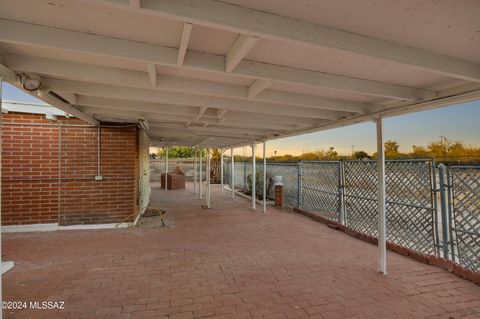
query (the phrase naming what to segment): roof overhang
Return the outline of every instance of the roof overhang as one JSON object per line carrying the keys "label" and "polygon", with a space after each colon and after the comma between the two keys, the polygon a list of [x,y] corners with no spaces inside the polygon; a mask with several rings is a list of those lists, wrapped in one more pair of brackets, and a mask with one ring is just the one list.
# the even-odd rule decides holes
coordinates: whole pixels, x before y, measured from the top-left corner
{"label": "roof overhang", "polygon": [[32,93],[44,101],[92,124],[100,121],[134,123],[145,118],[149,124],[148,135],[154,145],[176,145],[228,147],[322,130],[474,100],[480,99],[480,40],[478,16],[480,9],[477,1],[444,1],[440,3],[390,0],[343,3],[333,0],[313,1],[195,0],[136,1],[118,0],[80,0],[72,1],[22,0],[14,1],[0,0],[0,48],[2,77],[21,88],[17,75],[30,74],[41,77],[42,89]]}

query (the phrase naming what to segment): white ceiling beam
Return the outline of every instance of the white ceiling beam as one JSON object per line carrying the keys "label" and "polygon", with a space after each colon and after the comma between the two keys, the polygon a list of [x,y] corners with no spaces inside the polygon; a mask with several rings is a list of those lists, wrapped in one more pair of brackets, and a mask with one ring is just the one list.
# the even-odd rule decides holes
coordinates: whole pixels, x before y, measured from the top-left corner
{"label": "white ceiling beam", "polygon": [[43,78],[42,81],[42,86],[41,90],[30,92],[25,91],[22,87],[18,82],[16,73],[3,64],[0,64],[0,76],[11,84],[15,86],[21,90],[53,106],[90,124],[94,125],[98,125],[99,121],[92,117],[83,113],[69,103],[66,103],[62,101],[50,94],[50,88],[43,84]]}
{"label": "white ceiling beam", "polygon": [[206,143],[211,139],[207,137],[208,138],[203,138],[195,144],[194,143],[193,147],[197,147],[204,144],[205,143]]}
{"label": "white ceiling beam", "polygon": [[182,65],[183,65],[188,46],[189,40],[190,42],[190,37],[192,29],[192,24],[188,23],[184,23],[183,26],[181,38],[179,48],[177,60],[177,64],[181,66]]}
{"label": "white ceiling beam", "polygon": [[56,90],[73,93],[101,97],[123,99],[127,100],[158,103],[180,105],[197,105],[202,107],[217,108],[246,112],[281,115],[296,117],[310,117],[320,119],[328,119],[335,120],[347,116],[346,113],[300,107],[294,107],[269,103],[252,101],[248,103],[239,100],[196,95],[179,93],[164,92],[152,90],[132,88],[126,89],[122,87],[65,80],[45,78],[44,82]]}
{"label": "white ceiling beam", "polygon": [[[174,105],[133,101],[110,98],[106,98],[83,95],[77,95],[77,102],[76,106],[80,106],[93,107],[112,110],[123,111],[144,112],[154,114],[169,115],[176,116],[174,115],[184,116],[183,120],[186,122],[189,121],[198,114],[198,106],[192,106]],[[227,110],[217,110],[217,113],[214,117],[209,114],[204,114],[201,121],[210,124],[218,124],[218,115],[222,115],[225,120],[229,123],[232,121],[242,123],[248,127],[256,127],[254,125],[267,125],[271,124],[272,128],[281,129],[299,127],[296,123],[300,122],[305,125],[311,125],[318,124],[320,121],[309,118],[297,118],[285,116],[268,114],[259,114],[231,111],[228,115],[227,119],[223,113]],[[175,121],[179,117],[173,117]]]}
{"label": "white ceiling beam", "polygon": [[312,87],[319,87],[348,92],[383,97],[400,100],[405,100],[412,101],[420,99],[430,99],[435,97],[435,93],[428,90],[418,89],[374,81],[350,77],[341,75],[331,74],[308,70],[270,64],[248,61],[243,61],[236,67],[235,74],[278,82],[301,85]]}
{"label": "white ceiling beam", "polygon": [[271,134],[276,130],[266,129],[254,129],[244,128],[222,127],[209,127],[191,126],[187,128],[180,124],[170,123],[160,123],[150,122],[150,128],[164,128],[185,129],[188,131],[194,131],[217,132],[225,132],[245,134],[250,134],[254,133],[258,135],[265,134]]}
{"label": "white ceiling beam", "polygon": [[199,107],[198,113],[193,120],[188,122],[188,123],[184,126],[188,128],[188,126],[197,121],[204,115],[208,108],[206,107],[201,107],[200,109]]}
{"label": "white ceiling beam", "polygon": [[226,56],[225,71],[228,73],[232,72],[235,68],[240,62],[248,53],[251,50],[258,40],[258,38],[242,34],[240,34],[228,52]]}
{"label": "white ceiling beam", "polygon": [[77,100],[75,105],[82,106],[86,106],[106,108],[116,110],[134,111],[141,112],[146,112],[170,115],[179,115],[188,116],[191,118],[196,115],[198,111],[198,107],[192,106],[175,105],[143,102],[134,102],[126,100],[99,97],[83,95],[77,95]]}
{"label": "white ceiling beam", "polygon": [[[154,112],[145,112],[133,110],[120,110],[116,109],[99,107],[91,106],[77,106],[81,111],[88,114],[103,115],[107,115],[111,117],[119,117],[120,119],[124,119],[128,118],[134,121],[138,120],[140,118],[145,118],[149,121],[156,121],[175,122],[184,123],[192,119],[190,117],[183,115],[179,115],[165,114]],[[207,120],[213,122],[212,118]]]}
{"label": "white ceiling beam", "polygon": [[60,97],[67,101],[71,104],[74,105],[76,104],[77,98],[76,94],[72,93],[60,92],[56,92]]}
{"label": "white ceiling beam", "polygon": [[[140,118],[146,118],[150,123],[155,122],[181,123],[184,126],[187,122],[191,121],[191,116],[181,115],[164,114],[155,112],[144,112],[133,110],[120,110],[111,108],[79,106],[80,110],[85,113],[106,116],[113,118],[113,117],[121,119],[128,119],[132,122],[136,122]],[[277,131],[289,131],[300,128],[296,125],[292,124],[280,124],[256,121],[245,121],[241,119],[232,118],[224,121],[221,126],[224,128],[228,127],[252,130],[258,129],[260,127]],[[219,126],[215,119],[207,118],[203,118],[197,123],[206,124],[211,127],[215,127]]]}
{"label": "white ceiling beam", "polygon": [[195,117],[194,122],[199,120],[205,113],[207,111],[207,107],[201,107],[198,112],[198,115]]}
{"label": "white ceiling beam", "polygon": [[227,119],[224,117],[225,115],[228,111],[228,110],[217,109],[217,114],[218,124],[221,124]]}
{"label": "white ceiling beam", "polygon": [[157,85],[157,75],[156,68],[155,64],[147,63],[147,67],[149,79],[150,83],[152,87],[156,87]]}
{"label": "white ceiling beam", "polygon": [[[239,119],[233,118],[229,119],[225,119],[221,124],[217,123],[216,125],[220,125],[226,127],[234,127],[241,128],[254,129],[260,127],[267,129],[282,131],[289,131],[300,128],[296,125],[292,124],[282,124],[254,121],[246,122]],[[210,124],[208,125],[212,127],[216,124]],[[201,120],[204,121],[206,120]]]}
{"label": "white ceiling beam", "polygon": [[[138,88],[153,88],[143,72],[72,62],[43,58],[5,54],[5,65],[16,71],[32,72],[52,77],[57,77],[65,79],[76,80]],[[249,89],[245,86],[202,80],[164,75],[156,78],[156,85],[155,89],[163,91],[183,92],[248,100]],[[364,103],[341,100],[297,93],[266,90],[256,95],[256,100],[260,101],[277,103],[286,105],[299,106],[320,109],[343,111],[355,113],[362,113],[372,106]],[[253,83],[262,82],[266,80],[257,80]]]}
{"label": "white ceiling beam", "polygon": [[248,122],[253,122],[272,123],[288,125],[295,125],[299,126],[308,125],[313,125],[318,124],[323,121],[313,118],[303,117],[299,118],[295,117],[280,115],[266,114],[243,112],[233,111],[229,111],[225,117],[227,121],[230,119],[242,120]]}
{"label": "white ceiling beam", "polygon": [[98,125],[99,121],[94,118],[94,117],[87,115],[79,110],[75,107],[68,103],[64,103],[48,93],[48,88],[44,88],[46,89],[44,93],[39,93],[37,97],[50,105],[55,107],[73,116],[90,124],[94,125]]}
{"label": "white ceiling beam", "polygon": [[270,86],[271,86],[272,82],[268,80],[262,80],[258,79],[260,80],[256,80],[249,86],[248,93],[248,98],[250,99],[254,98],[259,94],[264,91]]}
{"label": "white ceiling beam", "polygon": [[221,109],[217,109],[217,118],[219,119],[223,118],[228,111],[229,110]]}
{"label": "white ceiling beam", "polygon": [[158,134],[159,133],[163,136],[173,137],[192,136],[200,136],[217,137],[240,138],[258,138],[263,135],[248,134],[244,133],[230,133],[227,131],[218,132],[214,131],[210,131],[204,128],[200,128],[196,129],[192,128],[191,129],[179,128],[178,129],[168,128],[163,129],[159,128],[153,128],[149,130],[154,134]]}
{"label": "white ceiling beam", "polygon": [[[196,24],[238,33],[243,33],[271,40],[317,47],[327,47],[409,65],[434,73],[448,76],[469,81],[480,82],[480,65],[456,58],[443,55],[364,35],[294,19],[223,2],[211,0],[183,0],[155,1],[150,0],[144,2],[142,13],[172,19],[191,22]],[[83,0],[88,2],[128,10],[129,7],[113,1]]]}
{"label": "white ceiling beam", "polygon": [[[178,49],[157,45],[97,35],[42,26],[21,22],[0,19],[0,42],[38,46],[61,50],[129,60],[146,63],[179,67],[177,63]],[[435,96],[434,92],[385,83],[325,73],[250,61],[242,61],[230,75],[244,78],[261,79],[306,86],[329,88],[342,91],[358,93],[409,101],[432,98]],[[189,59],[185,61],[183,67],[209,72],[225,74],[225,58],[213,54],[190,52]]]}

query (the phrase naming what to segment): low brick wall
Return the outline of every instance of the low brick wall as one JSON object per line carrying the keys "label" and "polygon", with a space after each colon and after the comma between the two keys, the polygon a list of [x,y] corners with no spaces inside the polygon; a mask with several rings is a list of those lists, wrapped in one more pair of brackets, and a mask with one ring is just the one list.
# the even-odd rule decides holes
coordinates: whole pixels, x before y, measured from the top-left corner
{"label": "low brick wall", "polygon": [[47,120],[44,115],[15,113],[7,113],[2,115],[2,225],[17,225],[47,223],[57,223],[61,225],[111,223],[132,221],[138,212],[138,140],[137,127],[102,127],[100,132],[100,167],[103,180],[99,181],[95,180],[98,167],[98,128],[89,126],[85,123],[73,118],[60,118],[56,121]]}
{"label": "low brick wall", "polygon": [[[463,278],[471,281],[479,285],[480,285],[480,273],[477,273],[465,268],[458,264],[450,260],[447,260],[443,258],[431,255],[426,255],[413,250],[387,241],[386,246],[388,250],[393,251],[404,256],[411,258],[423,263],[440,267],[453,273]],[[332,221],[316,214],[298,208],[294,208],[295,212],[306,216],[317,221],[327,225],[332,228],[336,229],[363,241],[376,245],[378,245],[378,241],[375,237],[364,234],[346,226],[342,225],[338,222]]]}

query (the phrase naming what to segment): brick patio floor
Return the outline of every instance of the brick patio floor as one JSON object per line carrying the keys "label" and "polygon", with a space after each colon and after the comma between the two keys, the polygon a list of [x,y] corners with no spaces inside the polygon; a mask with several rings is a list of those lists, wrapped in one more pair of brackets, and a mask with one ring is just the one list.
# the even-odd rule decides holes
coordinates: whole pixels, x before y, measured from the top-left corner
{"label": "brick patio floor", "polygon": [[436,267],[425,265],[394,253],[388,253],[389,275],[383,276],[377,272],[377,250],[375,246],[355,239],[297,214],[270,208],[267,214],[250,210],[249,201],[238,197],[232,201],[228,192],[220,192],[219,187],[214,187],[212,196],[213,210],[200,209],[200,202],[190,190],[165,192],[153,184],[151,205],[169,210],[166,228],[160,228],[158,218],[144,218],[138,228],[113,230],[63,231],[48,233],[3,234],[4,260],[15,260],[15,268],[4,276],[4,301],[65,301],[65,311],[35,310],[4,311],[5,318],[164,318],[177,319],[200,318],[412,318],[480,318],[480,287]]}

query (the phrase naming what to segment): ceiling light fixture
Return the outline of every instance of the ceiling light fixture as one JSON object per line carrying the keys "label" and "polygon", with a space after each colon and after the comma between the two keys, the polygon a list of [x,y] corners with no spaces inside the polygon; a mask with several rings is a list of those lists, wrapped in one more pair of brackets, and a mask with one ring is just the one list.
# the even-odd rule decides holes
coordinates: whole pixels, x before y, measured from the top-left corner
{"label": "ceiling light fixture", "polygon": [[38,90],[42,85],[41,78],[39,77],[40,76],[23,73],[19,75],[19,81],[25,90],[30,92]]}

